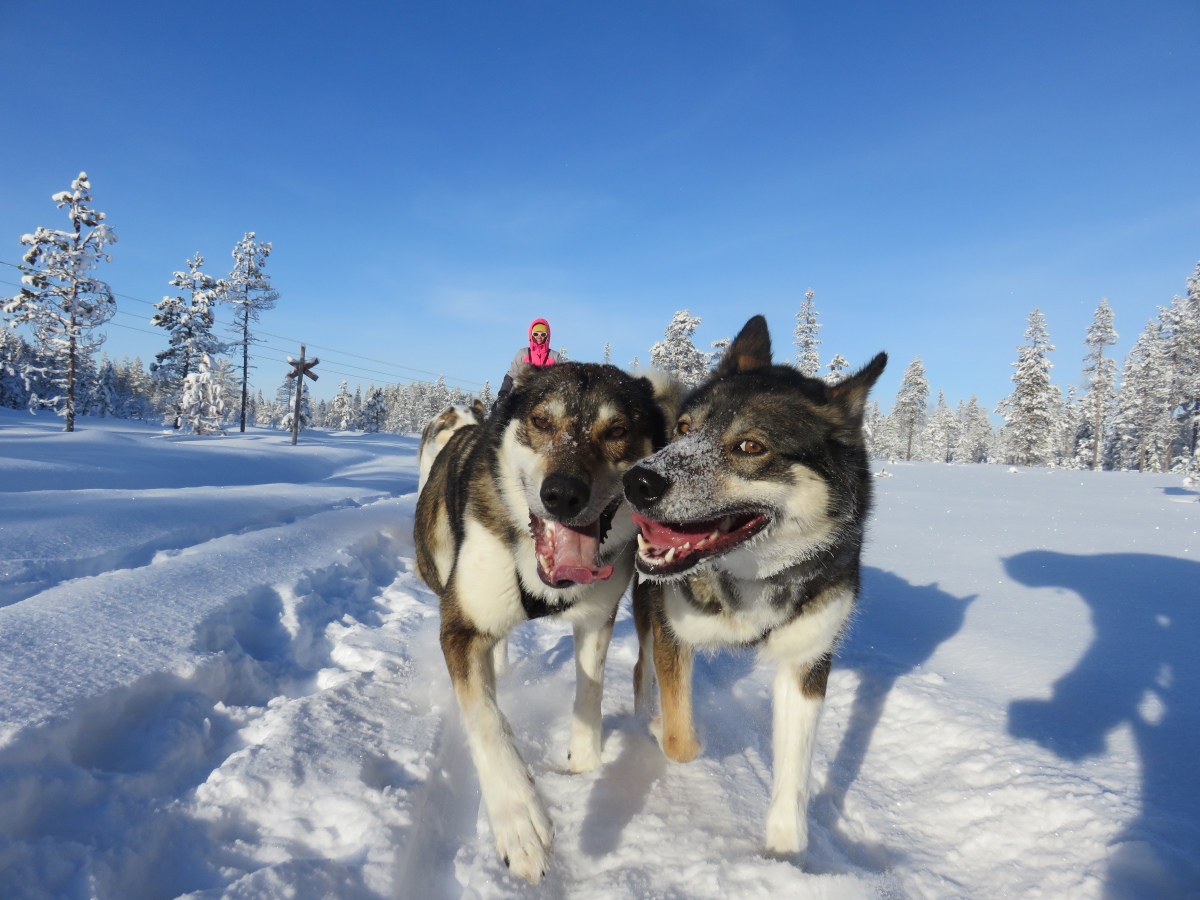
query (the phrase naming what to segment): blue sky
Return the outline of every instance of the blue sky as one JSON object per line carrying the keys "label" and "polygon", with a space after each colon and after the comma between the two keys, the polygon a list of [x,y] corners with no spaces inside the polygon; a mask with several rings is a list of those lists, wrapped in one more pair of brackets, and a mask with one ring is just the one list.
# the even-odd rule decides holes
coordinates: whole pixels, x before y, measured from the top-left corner
{"label": "blue sky", "polygon": [[[768,316],[778,356],[790,356],[795,315],[807,287],[815,290],[825,362],[838,351],[857,366],[885,348],[893,359],[876,395],[889,408],[906,364],[920,354],[932,387],[954,402],[975,395],[990,408],[1005,394],[1030,310],[1041,307],[1056,346],[1054,378],[1062,385],[1079,381],[1084,331],[1101,296],[1115,308],[1121,358],[1158,305],[1168,304],[1200,260],[1200,77],[1195,66],[1200,4],[1181,2],[902,2],[786,3],[759,2],[117,3],[8,4],[0,23],[0,262],[19,262],[21,233],[67,221],[49,199],[83,169],[120,239],[103,271],[122,310],[107,330],[109,355],[153,357],[166,343],[147,323],[173,272],[199,250],[213,275],[226,274],[234,242],[250,229],[275,246],[268,270],[282,299],[264,318],[257,385],[273,392],[302,339],[321,357],[319,392],[440,373],[468,388],[499,382],[532,317],[545,315],[572,359],[599,359],[608,340],[615,362],[643,361],[677,308],[702,316],[697,345],[732,335],[751,313]],[[0,265],[0,282],[16,282],[16,270]]]}

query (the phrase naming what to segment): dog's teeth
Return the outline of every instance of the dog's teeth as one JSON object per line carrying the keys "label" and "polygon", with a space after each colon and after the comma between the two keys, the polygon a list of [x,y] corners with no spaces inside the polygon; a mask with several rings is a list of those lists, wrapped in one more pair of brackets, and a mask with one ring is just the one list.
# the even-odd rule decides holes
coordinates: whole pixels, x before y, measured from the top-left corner
{"label": "dog's teeth", "polygon": [[683,551],[691,550],[693,545],[689,542],[686,542],[678,548]]}
{"label": "dog's teeth", "polygon": [[669,564],[674,560],[675,554],[675,548],[671,547],[667,552],[664,557],[664,563]]}
{"label": "dog's teeth", "polygon": [[720,537],[721,533],[719,529],[715,529],[705,540],[709,542],[717,540]]}
{"label": "dog's teeth", "polygon": [[646,556],[652,545],[643,537],[640,531],[639,533],[638,531],[637,538],[639,552]]}
{"label": "dog's teeth", "polygon": [[538,557],[538,561],[544,571],[548,573],[551,571],[551,560],[546,556],[540,555]]}
{"label": "dog's teeth", "polygon": [[734,521],[732,516],[726,516],[721,522],[718,530],[721,532],[727,533],[733,528]]}

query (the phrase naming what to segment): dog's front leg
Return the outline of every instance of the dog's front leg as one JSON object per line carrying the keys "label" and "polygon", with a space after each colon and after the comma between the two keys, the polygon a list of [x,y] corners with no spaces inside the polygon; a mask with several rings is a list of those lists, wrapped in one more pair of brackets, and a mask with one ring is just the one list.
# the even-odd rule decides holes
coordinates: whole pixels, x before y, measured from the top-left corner
{"label": "dog's front leg", "polygon": [[460,709],[471,755],[477,770],[481,791],[499,854],[512,872],[533,883],[540,881],[546,870],[553,838],[553,827],[531,773],[519,755],[510,726],[497,705],[492,652],[495,638],[476,631],[466,624],[449,625],[444,618],[441,636],[441,643]]}
{"label": "dog's front leg", "polygon": [[601,709],[606,657],[613,630],[616,612],[615,606],[612,613],[598,625],[583,623],[574,625],[574,651],[576,671],[576,689],[568,751],[569,770],[573,773],[589,772],[601,763]]}
{"label": "dog's front leg", "polygon": [[632,594],[632,613],[638,640],[638,656],[634,670],[634,685],[635,713],[641,716],[652,716],[654,711],[654,693],[653,628],[652,622],[653,605],[660,596],[661,588],[656,583],[635,578]]}
{"label": "dog's front leg", "polygon": [[823,705],[831,663],[830,655],[825,655],[810,665],[801,666],[785,663],[779,667],[775,678],[773,718],[773,792],[766,825],[766,849],[771,854],[803,857],[808,846],[807,823],[808,784],[818,720]]}
{"label": "dog's front leg", "polygon": [[660,689],[661,734],[657,735],[664,753],[675,762],[688,762],[694,760],[700,751],[700,744],[695,730],[693,714],[692,678],[694,665],[694,656],[692,648],[679,642],[669,630],[660,611],[656,609],[653,618],[653,658]]}

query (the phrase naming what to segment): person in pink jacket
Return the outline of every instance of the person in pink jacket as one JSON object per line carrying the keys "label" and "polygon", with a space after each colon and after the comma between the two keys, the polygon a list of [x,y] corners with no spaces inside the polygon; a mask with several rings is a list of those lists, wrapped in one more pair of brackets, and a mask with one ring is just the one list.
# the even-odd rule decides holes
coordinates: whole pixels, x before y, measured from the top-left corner
{"label": "person in pink jacket", "polygon": [[559,353],[549,348],[550,328],[546,318],[537,318],[529,326],[528,345],[518,350],[514,357],[497,395],[497,402],[501,401],[510,393],[515,378],[519,372],[522,365],[549,366],[560,362]]}

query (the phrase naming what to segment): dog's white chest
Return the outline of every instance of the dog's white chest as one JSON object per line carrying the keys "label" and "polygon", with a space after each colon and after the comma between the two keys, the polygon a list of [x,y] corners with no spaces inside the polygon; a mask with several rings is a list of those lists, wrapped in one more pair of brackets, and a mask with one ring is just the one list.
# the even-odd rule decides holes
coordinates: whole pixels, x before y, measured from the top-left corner
{"label": "dog's white chest", "polygon": [[751,588],[751,596],[743,596],[737,608],[716,613],[696,607],[675,582],[665,585],[664,595],[667,616],[677,636],[683,641],[694,646],[717,647],[733,644],[748,644],[756,641],[786,620],[788,612],[773,607],[767,602],[760,588]]}
{"label": "dog's white chest", "polygon": [[797,615],[791,609],[771,604],[761,586],[743,584],[738,607],[716,613],[693,604],[676,582],[664,586],[664,600],[667,616],[677,637],[686,644],[714,649],[733,644],[750,644],[765,639],[760,648],[764,656],[781,661],[813,660],[828,652],[835,643],[853,606],[854,598],[850,591],[842,589]]}

